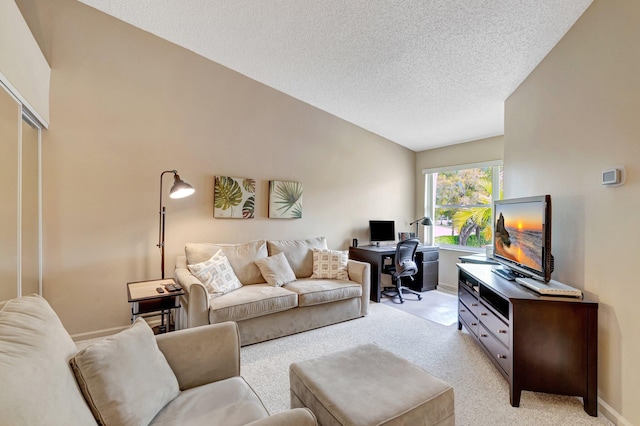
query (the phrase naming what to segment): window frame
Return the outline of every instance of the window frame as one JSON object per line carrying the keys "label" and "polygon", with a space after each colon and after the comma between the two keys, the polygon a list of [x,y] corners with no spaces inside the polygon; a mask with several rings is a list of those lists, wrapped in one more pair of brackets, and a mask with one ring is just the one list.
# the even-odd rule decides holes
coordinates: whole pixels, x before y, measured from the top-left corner
{"label": "window frame", "polygon": [[[500,200],[500,169],[503,165],[503,160],[492,160],[490,161],[480,162],[423,169],[422,173],[425,177],[424,210],[426,216],[430,217],[435,225],[435,207],[436,181],[433,174],[452,171],[458,171],[468,169],[492,167],[492,200]],[[482,248],[472,246],[443,244],[439,247],[451,249],[474,252],[482,252]],[[433,227],[427,227],[425,243],[429,245],[434,245],[434,238]],[[487,204],[469,204],[467,205],[448,205],[446,206],[459,208],[478,207],[483,207]],[[493,222],[489,225],[493,228]]]}

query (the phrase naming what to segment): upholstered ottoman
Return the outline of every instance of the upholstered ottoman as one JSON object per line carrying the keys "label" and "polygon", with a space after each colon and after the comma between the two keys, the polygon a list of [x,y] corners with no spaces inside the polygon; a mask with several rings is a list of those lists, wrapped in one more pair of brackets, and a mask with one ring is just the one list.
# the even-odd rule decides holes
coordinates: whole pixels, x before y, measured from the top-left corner
{"label": "upholstered ottoman", "polygon": [[374,344],[366,344],[350,349],[312,359],[294,363],[290,367],[290,392],[292,408],[306,407],[312,410],[322,426],[341,425],[345,426],[390,425],[454,425],[454,399],[453,388],[445,382],[433,376],[417,366]]}

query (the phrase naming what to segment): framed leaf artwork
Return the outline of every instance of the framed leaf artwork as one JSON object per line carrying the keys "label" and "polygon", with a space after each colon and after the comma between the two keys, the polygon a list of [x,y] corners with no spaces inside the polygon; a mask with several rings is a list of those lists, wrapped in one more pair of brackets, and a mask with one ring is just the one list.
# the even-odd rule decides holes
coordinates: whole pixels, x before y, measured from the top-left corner
{"label": "framed leaf artwork", "polygon": [[214,218],[236,218],[245,219],[254,218],[255,208],[255,195],[256,183],[254,179],[230,177],[224,176],[216,176],[214,184]]}
{"label": "framed leaf artwork", "polygon": [[299,182],[285,181],[276,181],[274,180],[269,182],[269,218],[292,218],[297,219],[302,218],[303,185]]}

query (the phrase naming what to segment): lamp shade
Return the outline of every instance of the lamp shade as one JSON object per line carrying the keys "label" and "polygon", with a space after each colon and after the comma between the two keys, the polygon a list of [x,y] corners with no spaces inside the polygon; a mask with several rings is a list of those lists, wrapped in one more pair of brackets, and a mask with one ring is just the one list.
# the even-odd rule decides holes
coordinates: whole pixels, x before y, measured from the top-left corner
{"label": "lamp shade", "polygon": [[170,191],[170,198],[174,199],[187,197],[195,192],[195,189],[189,184],[180,179],[179,175],[175,173],[174,178],[174,183]]}
{"label": "lamp shade", "polygon": [[410,225],[416,224],[416,226],[421,225],[428,226],[432,226],[433,224],[430,218],[428,217],[423,217],[421,218],[416,220],[410,223]]}

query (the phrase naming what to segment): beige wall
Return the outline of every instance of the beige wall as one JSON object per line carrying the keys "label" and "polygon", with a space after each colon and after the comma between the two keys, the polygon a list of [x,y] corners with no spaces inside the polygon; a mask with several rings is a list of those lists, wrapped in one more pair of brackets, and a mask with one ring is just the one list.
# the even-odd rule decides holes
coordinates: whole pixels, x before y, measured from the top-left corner
{"label": "beige wall", "polygon": [[[599,303],[599,397],[621,416],[620,423],[640,424],[640,392],[638,388],[640,369],[639,309],[640,289],[636,279],[640,249],[637,214],[640,210],[640,57],[640,3],[636,0],[596,0],[555,48],[506,102],[504,163],[505,171],[505,198],[548,193],[553,197],[553,252],[556,262],[555,279],[582,289]],[[626,184],[618,187],[601,186],[601,172],[617,165],[625,165],[627,174]]]}
{"label": "beige wall", "polygon": [[[331,248],[346,249],[352,238],[368,239],[368,219],[393,219],[401,229],[413,220],[415,184],[414,177],[415,153],[274,90],[72,0],[17,1],[52,64],[50,129],[44,133],[43,151],[44,195],[44,293],[72,335],[128,325],[130,311],[126,299],[126,282],[160,277],[160,256],[157,248],[159,181],[161,171],[174,169],[197,190],[195,196],[174,201],[165,196],[167,211],[167,276],[171,276],[175,257],[182,253],[186,241],[241,242],[259,238],[282,239],[326,236]],[[213,219],[213,181],[216,174],[257,179],[257,216],[250,220]],[[268,181],[272,179],[300,181],[304,186],[303,218],[299,220],[267,219]],[[173,181],[165,175],[165,191]]]}
{"label": "beige wall", "polygon": [[47,62],[14,1],[1,1],[0,6],[0,79],[23,104],[46,126],[49,120],[49,87],[50,69]]}

